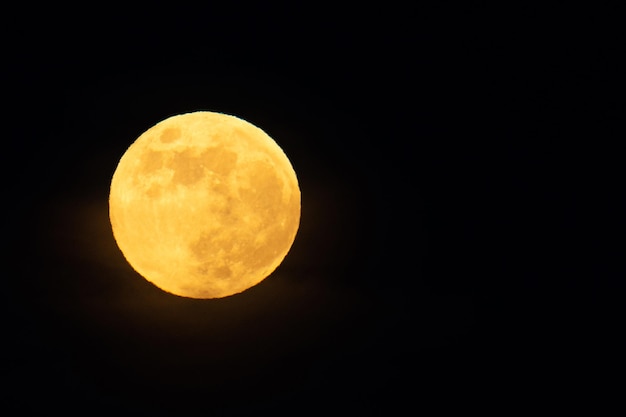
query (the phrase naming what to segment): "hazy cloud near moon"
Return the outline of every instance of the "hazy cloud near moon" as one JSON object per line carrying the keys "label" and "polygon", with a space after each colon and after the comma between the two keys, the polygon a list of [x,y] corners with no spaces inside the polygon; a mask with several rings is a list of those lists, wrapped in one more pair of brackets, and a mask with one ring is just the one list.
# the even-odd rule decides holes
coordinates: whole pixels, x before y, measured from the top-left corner
{"label": "hazy cloud near moon", "polygon": [[[85,268],[97,272],[95,276],[85,277],[78,281],[66,283],[79,292],[100,285],[119,290],[129,290],[136,286],[153,286],[139,277],[127,263],[113,238],[106,199],[57,199],[42,208],[41,213],[45,213],[38,220],[42,240],[41,244],[54,252],[55,258],[65,259],[68,265],[73,265],[76,261],[85,264]],[[350,234],[350,225],[344,221],[341,206],[342,196],[320,184],[311,184],[310,188],[304,189],[302,198],[304,206],[300,229],[291,251],[277,271],[267,279],[272,281],[273,275],[282,275],[281,284],[292,281],[300,283],[308,281],[310,285],[322,286],[332,284],[332,280],[327,277],[336,273],[331,269],[337,266],[338,259],[345,256],[350,250],[342,240],[346,238],[345,234]]]}
{"label": "hazy cloud near moon", "polygon": [[126,263],[113,238],[106,201],[84,200],[56,200],[41,211],[46,213],[48,227],[41,228],[49,250],[57,251],[61,256],[95,263],[104,268],[125,268]]}

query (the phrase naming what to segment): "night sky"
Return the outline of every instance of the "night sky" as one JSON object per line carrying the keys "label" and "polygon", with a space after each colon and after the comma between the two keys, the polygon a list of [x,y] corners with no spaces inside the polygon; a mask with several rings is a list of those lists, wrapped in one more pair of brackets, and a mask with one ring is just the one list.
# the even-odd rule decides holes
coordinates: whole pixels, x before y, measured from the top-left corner
{"label": "night sky", "polygon": [[[136,12],[90,8],[80,11],[41,10],[22,24],[7,48],[5,105],[11,106],[4,157],[6,256],[3,373],[11,416],[73,411],[85,415],[209,416],[214,415],[417,415],[428,410],[532,410],[545,400],[558,409],[596,399],[589,393],[601,386],[604,404],[618,392],[606,375],[620,374],[625,291],[623,259],[623,158],[617,149],[624,118],[614,91],[613,77],[624,72],[615,59],[617,28],[605,14],[517,9],[418,7],[402,10],[380,5],[341,10],[293,5],[269,9],[212,7]],[[282,265],[262,283],[238,295],[216,300],[197,300],[173,296],[148,283],[128,265],[113,238],[108,217],[108,194],[111,177],[122,154],[143,131],[169,116],[200,109],[236,115],[262,128],[284,149],[298,175],[302,196],[301,226],[293,246]]]}

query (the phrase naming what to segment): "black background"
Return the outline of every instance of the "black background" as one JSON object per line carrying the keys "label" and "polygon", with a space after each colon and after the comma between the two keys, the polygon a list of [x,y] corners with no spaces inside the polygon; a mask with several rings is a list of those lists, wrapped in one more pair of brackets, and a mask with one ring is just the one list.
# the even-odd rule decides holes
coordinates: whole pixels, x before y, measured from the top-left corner
{"label": "black background", "polygon": [[[9,406],[22,413],[67,412],[169,416],[340,413],[348,415],[394,415],[401,411],[493,410],[503,412],[547,404],[554,409],[610,402],[620,390],[611,381],[620,374],[624,307],[623,228],[624,203],[619,129],[624,122],[615,80],[624,71],[617,58],[623,50],[615,11],[518,8],[362,5],[355,9],[295,5],[170,8],[138,11],[97,8],[25,11],[5,31],[5,106],[10,108],[4,160],[7,251],[4,377]],[[264,129],[286,151],[298,175],[302,194],[302,221],[294,246],[282,265],[265,281],[242,294],[218,300],[192,300],[166,294],[143,279],[128,266],[113,239],[108,220],[108,187],[119,157],[144,130],[172,115],[195,110],[219,111],[241,117]]]}

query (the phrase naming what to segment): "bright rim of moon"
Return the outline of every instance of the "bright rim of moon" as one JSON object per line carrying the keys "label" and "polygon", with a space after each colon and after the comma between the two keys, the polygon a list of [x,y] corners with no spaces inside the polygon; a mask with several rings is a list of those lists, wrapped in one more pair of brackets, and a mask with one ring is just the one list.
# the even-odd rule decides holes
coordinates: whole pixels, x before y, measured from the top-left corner
{"label": "bright rim of moon", "polygon": [[300,192],[295,171],[281,148],[262,130],[239,118],[219,113],[200,111],[173,116],[155,125],[140,136],[123,155],[112,178],[109,201],[110,219],[115,240],[130,265],[146,279],[165,291],[181,296],[195,298],[219,298],[239,293],[259,283],[280,265],[294,241],[300,222]]}

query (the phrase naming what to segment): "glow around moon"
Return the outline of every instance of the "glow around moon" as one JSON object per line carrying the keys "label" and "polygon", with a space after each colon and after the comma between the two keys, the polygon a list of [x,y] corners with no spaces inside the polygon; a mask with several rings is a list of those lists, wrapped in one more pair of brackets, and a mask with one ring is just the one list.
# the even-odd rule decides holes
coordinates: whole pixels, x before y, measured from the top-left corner
{"label": "glow around moon", "polygon": [[285,153],[265,132],[249,123],[233,116],[210,112],[195,112],[170,117],[146,131],[133,143],[122,157],[112,178],[109,202],[110,219],[116,242],[131,266],[146,279],[162,289],[177,295],[195,298],[219,298],[239,293],[259,283],[277,268],[288,252],[295,238],[300,218],[300,193],[296,175]]}

